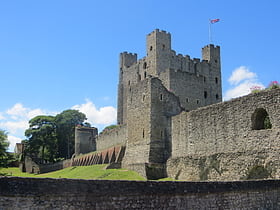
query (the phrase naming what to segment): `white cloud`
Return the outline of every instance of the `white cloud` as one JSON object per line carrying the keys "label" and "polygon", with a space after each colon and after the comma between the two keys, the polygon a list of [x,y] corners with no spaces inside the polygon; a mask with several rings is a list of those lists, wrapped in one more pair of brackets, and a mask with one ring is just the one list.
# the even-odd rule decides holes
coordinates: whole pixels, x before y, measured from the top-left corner
{"label": "white cloud", "polygon": [[51,115],[55,112],[51,112],[40,109],[33,109],[26,107],[22,104],[20,103],[16,103],[16,104],[4,112],[0,112],[0,128],[8,132],[8,139],[10,143],[9,150],[9,151],[13,151],[15,144],[25,138],[24,135],[25,130],[29,127],[29,120],[36,116],[41,115],[45,115],[49,114]]}
{"label": "white cloud", "polygon": [[[15,144],[19,142],[23,139],[25,139],[24,134],[25,130],[29,127],[29,120],[36,116],[41,115],[50,115],[54,116],[59,112],[53,112],[40,109],[41,108],[33,109],[29,108],[20,103],[16,103],[16,104],[4,112],[0,112],[0,129],[7,131],[8,135],[8,139],[10,143],[9,151],[13,151]],[[86,100],[86,103],[78,105],[73,106],[72,108],[80,111],[86,115],[89,122],[100,130],[106,126],[112,124],[116,123],[117,113],[116,107],[108,106],[97,108],[90,100]]]}
{"label": "white cloud", "polygon": [[224,100],[229,100],[229,99],[238,97],[246,95],[250,93],[251,92],[251,88],[254,87],[259,86],[262,90],[265,86],[262,83],[258,81],[258,78],[256,73],[252,72],[248,68],[244,66],[240,66],[240,67],[235,69],[228,80],[231,86],[229,90],[226,91],[224,98]]}
{"label": "white cloud", "polygon": [[10,143],[9,147],[9,151],[14,151],[14,150],[16,143],[20,143],[22,139],[15,136],[9,135],[8,136],[8,140]]}
{"label": "white cloud", "polygon": [[4,130],[6,130],[10,133],[16,134],[17,133],[21,133],[21,132],[26,130],[27,129],[29,125],[28,123],[28,119],[24,120],[16,121],[9,120],[11,121],[1,122],[0,125],[1,128],[4,128]]}
{"label": "white cloud", "polygon": [[257,78],[257,77],[256,73],[250,71],[247,67],[243,66],[239,66],[241,67],[236,68],[232,73],[228,81],[231,83],[229,84],[236,85],[242,81],[247,80],[253,80]]}
{"label": "white cloud", "polygon": [[0,115],[0,120],[4,120],[5,118],[1,112]]}
{"label": "white cloud", "polygon": [[76,105],[71,108],[78,110],[83,113],[87,116],[89,122],[93,125],[107,125],[112,124],[116,122],[117,114],[117,109],[111,106],[102,107],[98,109],[91,101],[87,99],[86,102],[86,103],[80,105]]}

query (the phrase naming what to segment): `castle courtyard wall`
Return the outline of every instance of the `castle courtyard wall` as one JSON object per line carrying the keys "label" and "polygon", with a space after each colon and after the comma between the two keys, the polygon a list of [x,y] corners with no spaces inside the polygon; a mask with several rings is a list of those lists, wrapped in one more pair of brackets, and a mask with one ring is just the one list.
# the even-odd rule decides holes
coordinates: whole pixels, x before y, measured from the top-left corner
{"label": "castle courtyard wall", "polygon": [[[264,91],[222,103],[212,105],[188,112],[184,112],[172,118],[172,156],[167,163],[167,172],[170,177],[187,180],[238,180],[246,178],[254,168],[261,167],[267,171],[267,178],[278,178],[280,174],[279,152],[280,146],[280,112],[280,89],[274,89],[276,90]],[[253,129],[255,121],[254,114],[259,109],[266,110],[272,125],[272,129]]]}
{"label": "castle courtyard wall", "polygon": [[96,150],[99,151],[116,146],[121,145],[125,145],[127,140],[127,130],[126,125],[119,125],[114,128],[107,130],[106,129],[102,131],[97,138],[96,145]]}

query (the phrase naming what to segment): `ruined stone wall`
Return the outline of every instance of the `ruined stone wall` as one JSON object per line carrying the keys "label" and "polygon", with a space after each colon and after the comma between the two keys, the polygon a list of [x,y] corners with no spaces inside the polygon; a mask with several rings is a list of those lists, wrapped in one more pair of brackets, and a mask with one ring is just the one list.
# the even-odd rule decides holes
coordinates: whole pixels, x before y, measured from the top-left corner
{"label": "ruined stone wall", "polygon": [[97,128],[92,127],[88,127],[78,126],[76,127],[75,128],[75,155],[84,154],[96,150],[96,137],[98,133],[98,132]]}
{"label": "ruined stone wall", "polygon": [[[259,167],[267,175],[262,178],[279,177],[279,172],[280,164],[278,156],[280,147],[280,127],[279,123],[280,119],[280,90],[276,89],[269,91],[264,91],[229,101],[201,108],[197,110],[188,112],[184,112],[172,118],[172,158],[168,160],[167,169],[169,176],[190,180],[212,179],[213,180],[238,180],[244,178],[249,175],[251,171]],[[262,112],[266,112],[272,125],[272,129],[254,129],[255,125],[262,121]]]}
{"label": "ruined stone wall", "polygon": [[105,130],[101,133],[99,135],[97,139],[97,151],[100,151],[114,146],[121,145],[125,145],[127,140],[127,129],[126,125],[118,125],[118,126],[114,128],[109,130]]}
{"label": "ruined stone wall", "polygon": [[0,203],[1,209],[12,209],[16,210],[35,209],[132,209],[211,209],[279,209],[280,187],[280,180],[255,181],[237,182],[166,182],[120,181],[86,180],[53,179],[6,177],[0,179]]}

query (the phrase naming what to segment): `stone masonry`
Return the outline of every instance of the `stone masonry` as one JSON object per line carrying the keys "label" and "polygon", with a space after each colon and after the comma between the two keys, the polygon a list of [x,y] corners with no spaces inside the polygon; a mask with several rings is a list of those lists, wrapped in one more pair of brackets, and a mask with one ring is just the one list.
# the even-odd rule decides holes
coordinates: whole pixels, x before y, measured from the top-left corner
{"label": "stone masonry", "polygon": [[[167,176],[176,179],[193,180],[233,180],[275,178],[280,178],[280,164],[278,155],[280,150],[280,129],[279,125],[280,119],[280,89],[260,92],[222,103],[220,46],[208,45],[202,48],[202,59],[192,58],[178,54],[171,48],[171,34],[157,29],[147,35],[146,48],[147,56],[139,60],[135,54],[125,52],[120,54],[118,94],[118,126],[99,135],[96,140],[96,151],[103,151],[115,147],[125,148],[125,153],[121,162],[122,167],[134,170],[149,179],[156,179]],[[77,142],[85,142],[85,139],[77,138]]]}
{"label": "stone masonry", "polygon": [[167,209],[173,210],[198,209],[210,209],[214,210],[227,209],[280,209],[280,180],[250,181],[222,182],[166,182],[144,181],[127,181],[60,179],[52,179],[8,177],[0,177],[0,208],[6,210],[27,210],[32,209],[63,210],[86,209]]}

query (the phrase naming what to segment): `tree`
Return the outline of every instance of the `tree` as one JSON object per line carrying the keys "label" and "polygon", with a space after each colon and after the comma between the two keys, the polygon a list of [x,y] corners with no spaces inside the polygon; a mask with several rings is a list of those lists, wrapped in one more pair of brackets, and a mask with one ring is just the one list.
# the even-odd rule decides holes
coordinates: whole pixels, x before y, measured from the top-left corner
{"label": "tree", "polygon": [[10,156],[8,152],[7,152],[9,144],[7,134],[4,130],[0,130],[0,167],[6,167],[8,163]]}
{"label": "tree", "polygon": [[[75,140],[74,141],[75,135],[74,137],[75,131],[75,126],[78,125],[84,125],[84,121],[86,120],[86,115],[76,110],[66,110],[59,114],[55,117],[55,121],[57,126],[58,144],[59,157],[70,158],[71,156],[74,152],[74,148]],[[87,126],[90,126],[90,123],[86,123]]]}
{"label": "tree", "polygon": [[46,116],[40,115],[42,116],[37,116],[33,118],[29,121],[29,128],[25,131],[25,135],[28,139],[26,147],[26,151],[28,155],[34,158],[40,158],[48,162],[53,162],[57,154],[58,147],[57,146],[57,140],[56,129],[55,118],[52,116]]}

